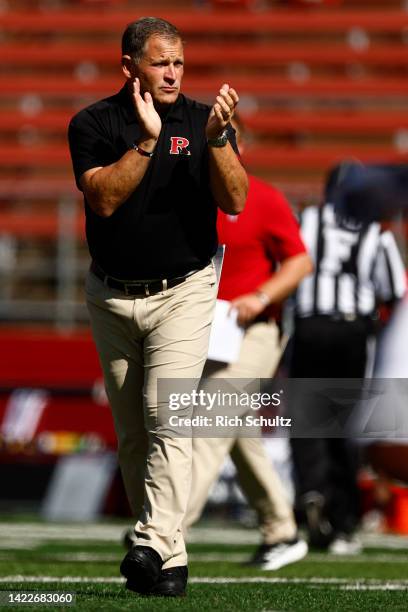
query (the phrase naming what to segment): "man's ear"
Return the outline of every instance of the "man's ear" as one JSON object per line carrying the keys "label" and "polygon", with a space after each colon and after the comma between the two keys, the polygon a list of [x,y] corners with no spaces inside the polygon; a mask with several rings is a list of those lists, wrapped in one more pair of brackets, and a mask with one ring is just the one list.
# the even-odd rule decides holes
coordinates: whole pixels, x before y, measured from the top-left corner
{"label": "man's ear", "polygon": [[130,56],[128,55],[123,55],[121,60],[123,73],[126,79],[130,79],[134,78],[135,74],[135,66],[134,62]]}

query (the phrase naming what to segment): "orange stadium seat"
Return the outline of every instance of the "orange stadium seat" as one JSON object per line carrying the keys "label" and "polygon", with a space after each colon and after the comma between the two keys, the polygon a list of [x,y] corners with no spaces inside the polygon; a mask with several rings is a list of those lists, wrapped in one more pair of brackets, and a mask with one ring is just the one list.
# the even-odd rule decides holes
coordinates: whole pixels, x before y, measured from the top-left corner
{"label": "orange stadium seat", "polygon": [[[186,59],[189,70],[216,65],[221,56],[227,66],[244,65],[250,67],[270,67],[274,65],[286,65],[291,62],[300,62],[327,67],[335,65],[346,65],[356,62],[360,62],[367,66],[395,67],[405,68],[408,61],[408,47],[403,43],[369,45],[363,48],[354,48],[348,44],[342,43],[333,44],[325,50],[323,56],[321,43],[311,43],[306,46],[303,42],[294,43],[241,41],[228,44],[218,42],[210,45],[206,42],[192,41],[186,50]],[[22,46],[16,41],[2,45],[2,59],[11,65],[23,68],[27,63],[27,56],[32,67],[59,67],[74,66],[79,63],[87,61],[117,70],[120,57],[117,41],[100,46],[86,42],[82,43],[59,40],[39,43],[28,43]]]}
{"label": "orange stadium seat", "polygon": [[[400,8],[390,10],[389,5],[383,1],[381,9],[375,10],[368,9],[320,11],[300,11],[280,9],[251,13],[244,11],[231,11],[217,12],[216,19],[211,12],[204,12],[194,8],[181,10],[176,8],[173,10],[156,8],[156,12],[165,19],[173,21],[186,37],[195,34],[207,35],[217,33],[223,36],[233,33],[245,34],[254,33],[303,33],[319,32],[334,33],[357,27],[363,28],[369,32],[402,32],[408,23],[408,13]],[[71,8],[47,12],[42,10],[5,10],[0,15],[0,26],[4,33],[36,34],[40,33],[51,34],[69,33],[73,36],[77,36],[84,32],[103,33],[111,36],[122,32],[124,26],[129,20],[130,12],[119,7],[114,10],[75,10]],[[146,14],[149,7],[138,7],[138,14]]]}
{"label": "orange stadium seat", "polygon": [[[386,146],[358,145],[339,146],[331,144],[312,147],[286,144],[279,146],[261,145],[251,146],[243,156],[244,161],[251,166],[255,166],[264,170],[270,168],[277,168],[289,170],[295,175],[298,167],[314,169],[331,166],[346,158],[355,158],[365,162],[387,162],[392,163],[405,162],[407,158],[407,153],[393,150]],[[27,146],[17,144],[9,147],[6,151],[0,150],[0,164],[5,168],[13,168],[20,167],[32,168],[39,167],[66,170],[70,163],[69,151],[64,143],[52,145],[33,146],[29,148],[30,154],[27,159]]]}
{"label": "orange stadium seat", "polygon": [[[322,6],[290,8],[288,3],[263,3],[263,10],[247,11],[248,2],[229,10],[217,7],[216,16],[208,2],[204,8],[181,0],[172,9],[155,7],[156,13],[176,23],[187,41],[185,88],[187,94],[210,103],[221,83],[229,79],[241,96],[241,112],[252,136],[245,157],[248,168],[298,194],[296,183],[306,189],[305,196],[316,192],[316,181],[321,180],[331,163],[343,156],[354,156],[366,160],[393,161],[406,159],[408,114],[405,103],[408,90],[406,71],[408,56],[405,35],[408,24],[408,13],[395,1],[344,0],[341,6]],[[149,6],[135,7],[124,2],[63,2],[51,10],[20,0],[0,13],[2,66],[0,73],[0,143],[0,195],[11,194],[11,183],[26,197],[26,181],[53,181],[72,194],[76,187],[69,184],[71,169],[66,144],[66,129],[70,116],[82,106],[119,89],[121,82],[119,36],[130,15],[149,14]]]}
{"label": "orange stadium seat", "polygon": [[340,6],[343,2],[343,0],[288,0],[288,4],[297,7],[314,7],[312,8],[321,7],[325,7]]}
{"label": "orange stadium seat", "polygon": [[[277,113],[265,111],[259,111],[255,113],[241,113],[248,129],[260,136],[283,133],[296,133],[308,131],[323,134],[339,134],[349,131],[355,134],[375,135],[380,134],[392,134],[401,129],[408,129],[408,114],[401,111],[391,113],[386,110],[371,111],[352,109],[345,111],[332,111],[328,110],[317,113],[305,110],[299,111],[281,111]],[[0,114],[0,131],[4,133],[15,133],[28,127],[41,130],[41,134],[46,137],[49,132],[56,133],[65,139],[65,132],[72,114],[72,109],[61,107],[55,110],[42,109],[33,115],[27,115],[21,110],[12,110],[5,114]]]}
{"label": "orange stadium seat", "polygon": [[239,8],[244,9],[251,9],[255,5],[257,0],[210,0],[210,4],[214,9],[221,8],[228,8],[235,9]]}

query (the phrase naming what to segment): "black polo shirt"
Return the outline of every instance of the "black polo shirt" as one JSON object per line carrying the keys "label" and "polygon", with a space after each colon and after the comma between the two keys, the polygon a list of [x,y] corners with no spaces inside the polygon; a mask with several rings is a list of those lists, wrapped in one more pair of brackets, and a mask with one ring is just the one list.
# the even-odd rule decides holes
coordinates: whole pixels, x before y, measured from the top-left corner
{"label": "black polo shirt", "polygon": [[[128,199],[107,219],[95,214],[85,200],[86,222],[86,234],[91,256],[107,274],[122,279],[148,279],[174,277],[205,266],[214,254],[217,246],[216,221],[216,204],[210,190],[208,152],[205,133],[210,107],[187,98],[180,94],[162,121],[163,125],[154,155],[140,184]],[[129,91],[126,86],[118,94],[91,105],[74,116],[69,127],[69,142],[77,185],[82,174],[91,168],[108,165],[119,160],[141,135]],[[236,151],[234,131],[229,125],[229,136],[231,143]]]}

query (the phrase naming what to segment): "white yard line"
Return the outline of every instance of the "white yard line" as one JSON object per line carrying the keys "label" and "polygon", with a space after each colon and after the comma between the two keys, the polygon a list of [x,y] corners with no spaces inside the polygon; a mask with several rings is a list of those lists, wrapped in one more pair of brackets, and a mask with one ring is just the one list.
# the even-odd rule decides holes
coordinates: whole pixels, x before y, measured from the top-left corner
{"label": "white yard line", "polygon": [[[125,525],[89,523],[27,523],[1,522],[0,527],[0,549],[9,548],[33,548],[35,544],[50,541],[58,541],[63,542],[72,541],[87,542],[91,541],[102,542],[120,542],[126,529]],[[240,545],[245,544],[250,545],[259,544],[260,536],[256,529],[245,529],[237,527],[225,527],[220,525],[216,527],[194,527],[189,533],[188,542],[195,543],[200,543],[234,545]],[[408,550],[408,536],[385,534],[372,534],[362,533],[361,538],[363,545],[368,548],[384,548],[398,550]]]}
{"label": "white yard line", "polygon": [[15,540],[21,537],[27,537],[31,542],[35,540],[50,540],[67,541],[71,540],[86,541],[90,540],[116,542],[120,541],[125,530],[125,526],[109,525],[82,524],[64,523],[49,524],[41,523],[3,523],[0,524],[0,538],[4,545],[4,538],[11,538]]}
{"label": "white yard line", "polygon": [[[309,578],[283,577],[254,577],[194,577],[190,579],[190,583],[195,584],[259,584],[263,583],[279,585],[283,584],[290,585],[299,585],[328,586],[337,587],[343,590],[351,590],[355,591],[360,590],[380,591],[395,590],[408,590],[408,580],[393,580],[383,581],[372,579],[351,581],[345,578],[325,578],[313,577]],[[124,579],[119,577],[100,577],[66,576],[61,577],[49,576],[33,576],[12,575],[8,576],[0,577],[0,583],[6,584],[21,583],[50,583],[93,584],[120,584],[124,582]]]}
{"label": "white yard line", "polygon": [[352,563],[395,563],[408,564],[408,555],[400,554],[372,554],[363,552],[356,555],[338,555],[326,553],[310,553],[305,557],[308,561],[330,563],[339,563],[343,562]]}
{"label": "white yard line", "polygon": [[103,583],[116,584],[123,583],[126,579],[119,577],[94,577],[72,576],[64,576],[60,577],[50,576],[40,576],[18,575],[12,575],[0,577],[0,583],[68,583],[73,583],[94,584]]}
{"label": "white yard line", "polygon": [[[120,563],[124,556],[125,552],[124,550],[122,554],[92,553],[81,552],[77,553],[51,553],[43,552],[45,553],[35,552],[35,561],[42,561],[74,562],[116,562]],[[21,555],[15,554],[11,551],[6,553],[0,553],[0,561],[5,561],[14,560],[21,561]]]}
{"label": "white yard line", "polygon": [[[408,564],[408,555],[400,554],[367,554],[361,553],[357,555],[336,555],[325,553],[309,553],[304,561],[331,563],[340,563],[344,562],[357,564],[370,563],[381,563]],[[125,551],[118,553],[89,553],[85,552],[71,553],[36,553],[36,559],[43,561],[74,562],[84,563],[91,562],[120,562],[125,554]],[[189,553],[188,557],[191,562],[214,563],[230,562],[241,563],[249,560],[251,554],[247,553],[229,553]],[[9,551],[6,553],[0,553],[0,561],[20,560],[21,556]]]}
{"label": "white yard line", "polygon": [[404,585],[394,584],[387,584],[381,585],[366,585],[362,584],[352,585],[347,585],[339,587],[342,591],[403,591],[408,590],[408,586]]}

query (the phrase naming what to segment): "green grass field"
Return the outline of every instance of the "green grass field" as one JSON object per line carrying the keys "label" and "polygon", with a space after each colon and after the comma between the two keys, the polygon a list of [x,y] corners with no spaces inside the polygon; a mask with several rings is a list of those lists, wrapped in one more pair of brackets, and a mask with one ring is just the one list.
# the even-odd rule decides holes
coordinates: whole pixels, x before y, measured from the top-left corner
{"label": "green grass field", "polygon": [[230,527],[202,527],[192,531],[189,547],[190,561],[190,580],[187,598],[177,599],[145,598],[127,591],[118,570],[124,552],[120,543],[123,525],[117,523],[84,525],[7,522],[0,522],[0,591],[60,591],[76,593],[76,606],[15,605],[11,607],[0,606],[1,609],[72,610],[120,611],[124,610],[169,611],[217,611],[316,611],[324,610],[339,611],[408,610],[408,538],[369,536],[364,537],[365,550],[359,556],[342,558],[313,552],[303,561],[274,572],[264,572],[245,567],[243,563],[254,549],[257,538],[257,531]]}

